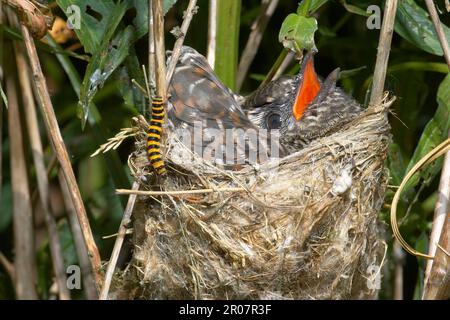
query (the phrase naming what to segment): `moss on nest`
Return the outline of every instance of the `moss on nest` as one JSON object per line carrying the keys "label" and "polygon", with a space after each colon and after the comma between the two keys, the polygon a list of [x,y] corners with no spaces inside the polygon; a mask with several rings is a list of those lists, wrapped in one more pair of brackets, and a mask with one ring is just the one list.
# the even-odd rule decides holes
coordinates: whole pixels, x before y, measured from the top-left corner
{"label": "moss on nest", "polygon": [[[387,115],[390,101],[380,106],[371,107],[331,135],[317,140],[302,150],[283,159],[278,163],[269,162],[257,167],[247,167],[237,172],[222,170],[199,159],[195,161],[183,161],[183,157],[172,156],[176,140],[169,136],[166,157],[171,163],[167,179],[158,182],[154,180],[142,183],[141,190],[160,190],[223,189],[241,187],[244,191],[220,191],[202,194],[166,195],[159,197],[140,197],[133,216],[134,232],[133,236],[134,252],[130,266],[117,290],[126,298],[165,299],[349,299],[374,298],[377,294],[376,282],[385,249],[377,216],[382,205],[388,178],[385,162],[388,146],[391,140]],[[142,177],[146,169],[145,150],[141,149],[130,159],[130,165],[137,177]],[[140,121],[141,132],[137,140],[138,149],[145,147],[145,121]]]}

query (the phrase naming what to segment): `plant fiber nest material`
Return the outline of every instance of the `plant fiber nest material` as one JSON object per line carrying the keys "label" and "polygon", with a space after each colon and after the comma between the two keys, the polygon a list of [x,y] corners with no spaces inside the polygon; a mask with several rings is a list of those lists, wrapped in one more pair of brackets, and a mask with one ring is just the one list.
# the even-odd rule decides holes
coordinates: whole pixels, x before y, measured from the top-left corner
{"label": "plant fiber nest material", "polygon": [[[181,156],[172,156],[178,142],[169,134],[165,156],[170,172],[165,180],[150,178],[141,183],[140,190],[179,190],[212,189],[218,191],[200,194],[166,195],[154,197],[140,196],[133,212],[133,257],[131,263],[115,286],[122,298],[149,299],[359,299],[376,298],[385,246],[382,229],[377,217],[383,203],[388,177],[385,161],[391,137],[387,114],[393,99],[378,106],[372,106],[330,135],[317,140],[301,150],[282,159],[277,163],[268,162],[256,167],[246,167],[239,171],[223,170],[199,158],[194,161],[185,161]],[[145,122],[140,120],[141,131],[137,136],[138,151],[130,158],[130,166],[136,177],[143,176],[148,169],[145,157]],[[241,187],[242,191],[225,191]]]}

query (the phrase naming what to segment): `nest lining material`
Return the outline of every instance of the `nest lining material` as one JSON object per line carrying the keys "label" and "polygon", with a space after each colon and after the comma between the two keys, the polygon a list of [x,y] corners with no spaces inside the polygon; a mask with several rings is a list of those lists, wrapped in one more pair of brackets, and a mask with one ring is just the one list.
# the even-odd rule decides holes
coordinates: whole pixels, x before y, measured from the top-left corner
{"label": "nest lining material", "polygon": [[[331,135],[317,140],[302,150],[282,159],[279,163],[264,163],[259,168],[249,167],[237,172],[223,170],[201,159],[185,161],[179,156],[170,157],[177,143],[173,137],[167,139],[168,146],[165,158],[169,160],[169,176],[163,181],[149,181],[141,184],[141,189],[164,190],[221,189],[231,187],[244,187],[246,192],[216,192],[204,194],[189,194],[178,196],[140,197],[134,213],[133,260],[116,289],[125,293],[124,298],[164,299],[352,299],[375,298],[378,290],[374,279],[379,276],[385,246],[377,216],[383,202],[388,175],[384,165],[391,138],[387,115],[391,100],[379,106],[370,107],[360,115]],[[129,160],[136,175],[142,177],[147,169],[145,154],[145,124],[141,123],[141,132],[137,137],[138,152]]]}

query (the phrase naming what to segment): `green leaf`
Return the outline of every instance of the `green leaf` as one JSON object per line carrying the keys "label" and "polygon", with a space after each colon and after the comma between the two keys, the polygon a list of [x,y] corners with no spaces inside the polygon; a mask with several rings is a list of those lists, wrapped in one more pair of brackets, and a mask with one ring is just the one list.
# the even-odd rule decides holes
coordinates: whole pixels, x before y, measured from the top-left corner
{"label": "green leaf", "polygon": [[113,40],[113,36],[122,18],[126,11],[127,7],[125,3],[118,3],[111,13],[107,27],[107,31],[105,34],[100,46],[95,52],[86,70],[80,92],[80,105],[82,108],[82,126],[84,126],[88,116],[89,106],[94,96],[98,90],[115,70],[123,61],[128,54],[130,44],[134,39],[134,28],[131,26],[126,27],[123,31],[119,32]]}
{"label": "green leaf", "polygon": [[297,10],[297,14],[305,17],[308,16],[310,8],[311,2],[311,0],[302,0]]}
{"label": "green leaf", "polygon": [[[146,0],[127,0],[130,2],[129,7],[131,8],[135,8],[136,12],[136,16],[133,21],[133,25],[136,30],[135,38],[138,39],[148,33],[148,16],[149,10],[148,6],[149,2]],[[163,5],[163,14],[165,15],[173,6],[178,0],[164,0]]]}
{"label": "green leaf", "polygon": [[[448,137],[448,133],[450,128],[450,74],[448,74],[439,87],[437,95],[437,99],[439,106],[433,118],[427,124],[422,134],[418,144],[405,172],[409,172],[416,163],[424,156]],[[405,192],[409,189],[414,187],[423,179],[425,184],[429,184],[440,170],[442,162],[442,158],[437,160],[413,176],[405,187]]]}
{"label": "green leaf", "polygon": [[146,117],[148,109],[148,105],[145,96],[140,89],[139,89],[132,83],[132,79],[134,79],[143,87],[145,87],[145,82],[143,74],[139,61],[133,48],[131,48],[132,51],[125,61],[124,66],[118,70],[115,74],[118,80],[117,85],[126,105],[131,108],[135,110]]}
{"label": "green leaf", "polygon": [[417,61],[410,61],[408,62],[403,62],[398,64],[392,65],[388,68],[388,72],[409,71],[415,70],[416,71],[423,71],[436,72],[446,74],[448,73],[448,66],[444,63],[433,62]]}
{"label": "green leaf", "polygon": [[329,0],[303,0],[300,4],[297,10],[297,14],[305,16],[309,16],[310,15],[316,11]]}
{"label": "green leaf", "polygon": [[309,51],[316,50],[314,39],[314,35],[316,30],[318,29],[317,20],[312,17],[308,18],[297,14],[291,14],[286,17],[283,23],[280,30],[279,36],[279,40],[283,45],[285,47],[296,52],[300,52],[304,49]]}
{"label": "green leaf", "polygon": [[94,54],[100,45],[104,36],[108,30],[109,18],[116,7],[116,5],[113,0],[92,1],[86,0],[57,0],[57,3],[68,16],[69,20],[76,17],[76,14],[70,9],[78,7],[80,10],[80,28],[75,28],[74,30],[84,47],[86,52]]}
{"label": "green leaf", "polygon": [[[436,34],[434,26],[427,12],[412,0],[404,0],[399,2],[397,12],[395,26],[395,31],[405,39],[425,51],[437,55],[442,56],[443,52]],[[447,26],[443,25],[444,31],[448,43],[450,43],[450,30]]]}
{"label": "green leaf", "polygon": [[367,17],[371,16],[370,15],[365,9],[361,9],[361,8],[355,5],[349,4],[345,1],[347,0],[340,0],[341,3],[348,12],[362,16]]}
{"label": "green leaf", "polygon": [[[110,177],[111,176],[115,186],[117,188],[129,187],[130,183],[129,181],[118,154],[116,150],[111,150],[107,153],[101,155],[105,160]],[[90,112],[88,117],[88,121],[92,129],[92,134],[95,140],[98,145],[102,144],[111,134],[105,125],[96,105],[92,102],[90,105]],[[74,91],[78,98],[80,95],[81,81],[78,73],[71,61],[67,56],[58,53],[56,56],[68,77]],[[46,39],[51,47],[57,50],[61,49],[51,37],[47,35]],[[125,206],[126,200],[123,196],[121,199],[123,205]]]}
{"label": "green leaf", "polygon": [[[164,0],[163,4],[164,16],[169,11],[178,0]],[[148,3],[148,1],[140,0],[134,0],[140,2],[144,2]],[[148,10],[147,11],[148,13]]]}
{"label": "green leaf", "polygon": [[58,228],[58,233],[60,241],[63,259],[65,266],[73,265],[79,263],[72,233],[69,225],[66,218],[59,223]]}

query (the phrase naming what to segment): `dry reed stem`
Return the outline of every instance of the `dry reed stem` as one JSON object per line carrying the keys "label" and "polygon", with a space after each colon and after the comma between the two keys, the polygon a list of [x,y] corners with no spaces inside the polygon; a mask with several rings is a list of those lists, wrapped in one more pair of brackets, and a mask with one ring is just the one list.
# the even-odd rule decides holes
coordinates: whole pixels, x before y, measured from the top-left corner
{"label": "dry reed stem", "polygon": [[[156,64],[155,59],[156,61],[155,43],[153,25],[153,18],[152,1],[154,0],[148,0],[148,31],[149,29],[148,38],[148,49],[149,47],[148,56],[148,73],[150,80],[154,85],[156,81],[155,68],[156,70]],[[148,86],[147,89],[148,91]]]}
{"label": "dry reed stem", "polygon": [[215,63],[216,43],[217,21],[217,0],[209,0],[208,15],[208,27],[207,50],[207,58],[208,62],[212,69],[214,69]]}
{"label": "dry reed stem", "polygon": [[48,134],[52,143],[53,149],[57,157],[69,189],[72,201],[81,227],[88,251],[91,264],[95,277],[96,286],[99,288],[102,282],[102,277],[100,273],[101,265],[101,260],[99,252],[94,240],[86,212],[76,180],[67,150],[63,140],[61,134],[48,90],[45,78],[42,71],[34,42],[27,28],[23,25],[21,29],[31,66],[35,83],[36,93],[39,99],[39,103],[42,113]]}
{"label": "dry reed stem", "polygon": [[197,0],[190,0],[187,8],[185,12],[184,19],[181,28],[180,33],[174,45],[173,51],[171,57],[170,63],[167,69],[166,82],[167,88],[166,86],[166,91],[168,90],[174,72],[180,55],[184,40],[188,30],[190,24],[196,11],[196,6]]}
{"label": "dry reed stem", "polygon": [[88,252],[82,232],[70,194],[67,183],[64,176],[61,171],[58,171],[58,179],[64,201],[64,203],[68,217],[69,223],[73,237],[79,265],[81,270],[85,296],[89,300],[98,300],[98,295],[95,280],[89,258]]}
{"label": "dry reed stem", "polygon": [[[129,225],[137,196],[135,194],[131,194],[128,200],[126,208],[120,224],[118,233],[115,242],[109,263],[106,271],[104,283],[100,293],[100,300],[107,300],[110,287],[111,283],[119,256],[125,237],[127,233],[127,226]],[[132,188],[134,190],[139,190],[139,183],[134,181]]]}
{"label": "dry reed stem", "polygon": [[[25,117],[27,125],[29,140],[36,172],[38,188],[38,192],[44,213],[45,220],[47,228],[52,261],[55,275],[58,286],[59,300],[70,300],[71,296],[66,283],[66,276],[61,246],[58,234],[57,226],[50,206],[49,183],[45,163],[42,142],[41,142],[36,109],[28,66],[25,59],[23,47],[21,43],[14,41],[15,54],[18,71],[19,80],[22,91]],[[18,20],[13,24],[18,27]]]}
{"label": "dry reed stem", "polygon": [[155,67],[156,91],[156,95],[161,97],[164,102],[167,98],[166,71],[165,52],[164,29],[163,2],[162,0],[152,0],[153,26],[153,30],[155,49]]}
{"label": "dry reed stem", "polygon": [[[13,201],[13,218],[15,261],[15,283],[16,297],[19,299],[37,299],[38,297],[35,287],[37,279],[37,273],[34,246],[33,220],[27,170],[27,164],[24,152],[22,130],[20,119],[19,104],[14,75],[16,72],[7,72],[6,83],[6,90],[9,102],[8,111],[8,121],[10,148],[11,186]],[[9,50],[12,58],[12,50]]]}
{"label": "dry reed stem", "polygon": [[395,18],[398,0],[386,0],[382,25],[378,46],[375,68],[373,78],[373,82],[370,100],[370,105],[377,105],[381,104],[383,96],[385,79],[386,75],[391,45],[392,37],[394,29]]}
{"label": "dry reed stem", "polygon": [[33,2],[28,0],[5,0],[6,4],[7,4],[16,10],[18,16],[22,24],[26,25],[29,30],[33,36],[38,39],[42,38],[47,32],[47,25],[46,18]]}
{"label": "dry reed stem", "polygon": [[[450,207],[450,152],[448,152],[445,157],[441,174],[439,187],[438,190],[438,200],[436,203],[433,220],[432,231],[430,237],[428,253],[433,256],[435,255],[437,246],[440,238],[445,239],[446,235],[441,234],[446,231],[443,227],[445,220],[448,215],[448,211]],[[442,23],[441,23],[435,6],[433,2],[434,1],[426,0],[426,4],[440,42],[447,64],[450,70],[450,48],[444,33]],[[445,262],[436,260],[438,258],[446,258],[440,254],[436,259],[427,261],[424,279],[424,289],[422,297],[424,300],[431,296],[436,296],[436,294],[431,292],[433,285],[429,283],[430,276],[433,272],[438,277],[439,270],[433,267],[434,264],[440,265]],[[446,247],[448,251],[450,247]]]}
{"label": "dry reed stem", "polygon": [[447,213],[447,217],[444,224],[436,251],[430,275],[424,289],[423,298],[424,300],[439,299],[444,300],[449,299],[450,295],[450,256],[447,250],[450,245],[450,222],[449,213]]}
{"label": "dry reed stem", "polygon": [[441,21],[440,21],[438,13],[433,0],[425,0],[426,5],[432,21],[434,25],[438,38],[442,48],[447,65],[450,71],[450,49]]}

